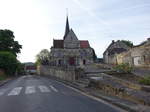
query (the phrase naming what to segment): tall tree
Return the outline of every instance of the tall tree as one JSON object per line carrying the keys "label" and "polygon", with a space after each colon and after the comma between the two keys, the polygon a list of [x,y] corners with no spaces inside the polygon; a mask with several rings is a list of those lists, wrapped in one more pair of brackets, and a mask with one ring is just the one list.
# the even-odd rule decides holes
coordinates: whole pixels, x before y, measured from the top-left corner
{"label": "tall tree", "polygon": [[18,56],[16,55],[22,51],[20,51],[22,47],[23,46],[19,44],[17,40],[16,42],[14,39],[15,38],[14,33],[10,30],[0,30],[0,51],[6,51],[10,52],[16,56]]}
{"label": "tall tree", "polygon": [[50,54],[50,53],[47,49],[43,49],[43,51],[42,49],[38,55],[37,53],[36,60],[36,64],[40,64],[47,65],[49,64]]}
{"label": "tall tree", "polygon": [[133,47],[133,42],[132,42],[128,40],[121,40],[121,42],[125,43],[127,46],[132,47]]}
{"label": "tall tree", "polygon": [[19,64],[18,60],[17,60],[15,55],[9,52],[5,52],[4,50],[4,52],[0,51],[0,69],[4,70],[7,75],[14,75],[14,73],[15,73],[19,66]]}

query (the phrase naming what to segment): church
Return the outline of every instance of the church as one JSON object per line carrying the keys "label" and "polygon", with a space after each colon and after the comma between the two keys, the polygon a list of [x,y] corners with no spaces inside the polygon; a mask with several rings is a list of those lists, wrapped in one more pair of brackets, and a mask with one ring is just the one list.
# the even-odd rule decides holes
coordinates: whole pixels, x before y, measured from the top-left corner
{"label": "church", "polygon": [[53,39],[53,46],[51,47],[50,58],[50,65],[53,66],[67,66],[65,67],[72,66],[81,66],[93,63],[93,55],[94,51],[93,48],[91,48],[89,43],[88,40],[78,40],[77,36],[76,35],[73,30],[74,29],[70,29],[68,17],[67,15],[66,22],[65,33],[62,40],[58,39]]}

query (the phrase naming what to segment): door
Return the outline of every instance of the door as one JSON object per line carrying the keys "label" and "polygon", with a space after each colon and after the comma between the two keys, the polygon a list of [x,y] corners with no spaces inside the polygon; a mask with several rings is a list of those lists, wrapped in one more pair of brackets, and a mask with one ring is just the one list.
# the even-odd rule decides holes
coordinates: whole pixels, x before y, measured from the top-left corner
{"label": "door", "polygon": [[134,64],[135,66],[139,66],[140,64],[140,62],[141,58],[139,57],[135,57],[133,58],[134,60]]}
{"label": "door", "polygon": [[69,60],[69,64],[71,65],[75,65],[75,58],[74,57],[70,57]]}

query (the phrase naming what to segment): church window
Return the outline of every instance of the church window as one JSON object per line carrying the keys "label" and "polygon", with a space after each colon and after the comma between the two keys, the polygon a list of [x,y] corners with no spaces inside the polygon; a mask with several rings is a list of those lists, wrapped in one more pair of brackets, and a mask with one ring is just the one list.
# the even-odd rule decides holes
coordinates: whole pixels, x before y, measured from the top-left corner
{"label": "church window", "polygon": [[86,60],[84,58],[83,63],[84,66],[86,64]]}

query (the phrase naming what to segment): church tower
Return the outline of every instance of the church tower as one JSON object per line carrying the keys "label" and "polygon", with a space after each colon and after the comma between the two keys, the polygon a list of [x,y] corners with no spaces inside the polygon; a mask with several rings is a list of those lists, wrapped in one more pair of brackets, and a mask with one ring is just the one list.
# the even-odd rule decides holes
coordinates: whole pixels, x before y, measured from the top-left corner
{"label": "church tower", "polygon": [[64,48],[79,48],[80,47],[80,43],[77,37],[72,29],[70,29],[69,24],[68,15],[66,21],[65,33],[63,41],[64,39]]}
{"label": "church tower", "polygon": [[51,60],[50,65],[53,66],[71,66],[76,66],[85,65],[93,62],[93,51],[89,44],[88,40],[78,40],[77,36],[76,35],[73,30],[73,29],[70,28],[69,23],[68,15],[67,14],[66,18],[65,33],[64,31],[63,39],[54,39],[53,42],[53,46],[51,48]]}
{"label": "church tower", "polygon": [[68,17],[67,15],[66,21],[65,34],[63,39],[65,40],[66,37],[70,30]]}

